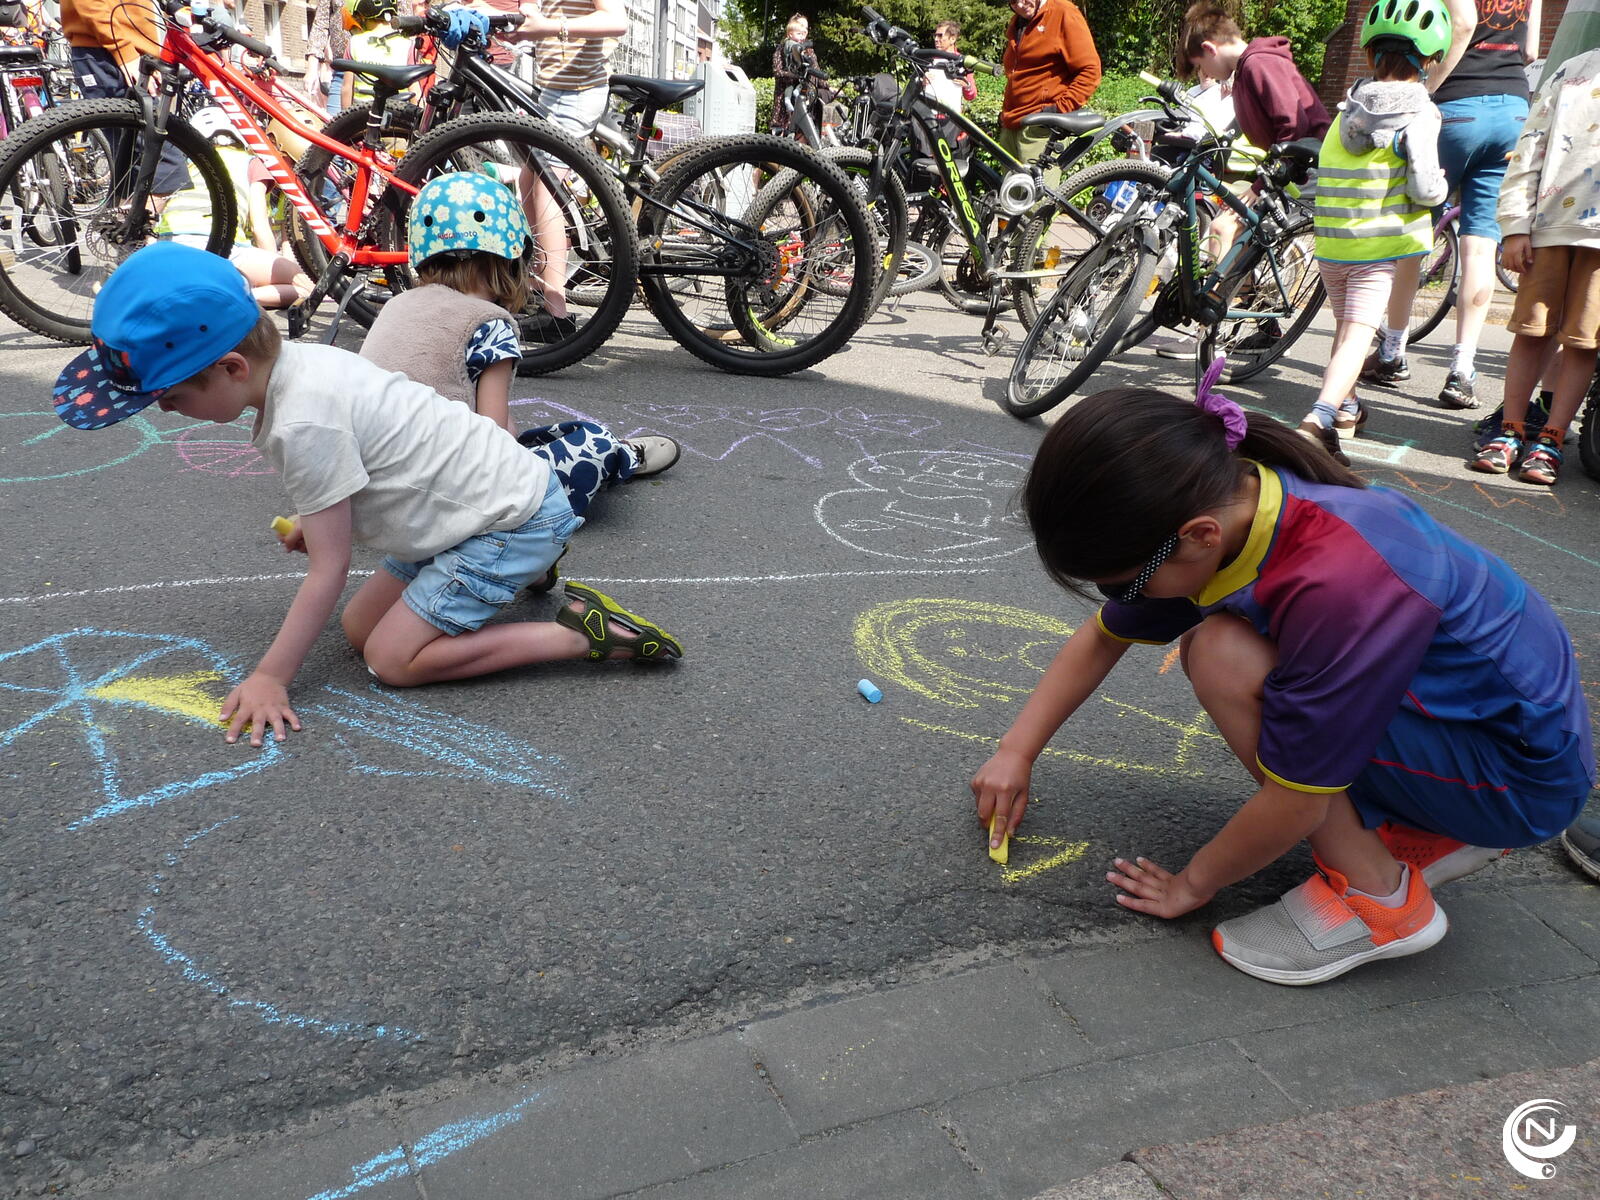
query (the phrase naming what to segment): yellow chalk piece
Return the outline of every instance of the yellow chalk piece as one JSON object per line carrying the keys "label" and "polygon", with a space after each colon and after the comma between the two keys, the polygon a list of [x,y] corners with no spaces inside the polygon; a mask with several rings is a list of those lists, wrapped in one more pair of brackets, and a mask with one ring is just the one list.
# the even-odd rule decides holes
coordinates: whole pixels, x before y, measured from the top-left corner
{"label": "yellow chalk piece", "polygon": [[[1010,837],[1009,833],[1003,833],[998,848],[990,844],[989,855],[992,861],[1003,864],[1008,863]],[[992,817],[989,829],[989,838],[991,842],[999,827],[1000,821],[999,814]]]}
{"label": "yellow chalk piece", "polygon": [[282,516],[275,516],[270,524],[273,532],[281,537],[286,537],[294,530],[294,523],[289,519]]}
{"label": "yellow chalk piece", "polygon": [[219,714],[222,701],[207,691],[202,685],[220,680],[222,675],[214,671],[200,671],[189,674],[165,677],[143,676],[127,676],[87,693],[92,698],[115,702],[128,703],[173,713],[207,724],[224,723]]}

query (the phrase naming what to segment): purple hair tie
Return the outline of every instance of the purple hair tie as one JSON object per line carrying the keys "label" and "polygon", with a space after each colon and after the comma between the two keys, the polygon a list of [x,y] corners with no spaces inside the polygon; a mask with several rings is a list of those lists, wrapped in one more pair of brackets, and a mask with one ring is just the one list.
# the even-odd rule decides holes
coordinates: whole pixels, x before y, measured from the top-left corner
{"label": "purple hair tie", "polygon": [[1207,369],[1198,385],[1195,402],[1200,409],[1219,418],[1223,422],[1225,442],[1230,451],[1236,450],[1247,434],[1248,424],[1244,410],[1236,403],[1213,389],[1226,368],[1226,357],[1220,353]]}

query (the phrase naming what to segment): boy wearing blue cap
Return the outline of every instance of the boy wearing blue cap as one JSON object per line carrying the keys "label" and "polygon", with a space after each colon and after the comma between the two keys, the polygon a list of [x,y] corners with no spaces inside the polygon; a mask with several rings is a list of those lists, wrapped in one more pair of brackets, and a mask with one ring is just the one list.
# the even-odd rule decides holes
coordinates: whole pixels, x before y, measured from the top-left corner
{"label": "boy wearing blue cap", "polygon": [[426,387],[335,347],[286,344],[227,260],[184,245],[158,242],[133,254],[108,280],[95,301],[91,347],[62,372],[54,392],[56,411],[68,425],[99,429],[153,406],[197,420],[227,423],[254,409],[253,443],[278,470],[298,515],[282,544],[308,554],[309,570],[271,646],[257,667],[223,702],[230,743],[248,725],[257,747],[269,726],[278,740],[302,726],[289,703],[288,687],[344,592],[354,541],[385,552],[384,565],[354,595],[341,615],[344,631],[375,677],[392,686],[414,686],[561,659],[669,659],[682,655],[678,641],[592,588],[571,582],[554,622],[485,623],[524,587],[554,580],[553,565],[582,521],[543,457],[529,454],[503,427]]}

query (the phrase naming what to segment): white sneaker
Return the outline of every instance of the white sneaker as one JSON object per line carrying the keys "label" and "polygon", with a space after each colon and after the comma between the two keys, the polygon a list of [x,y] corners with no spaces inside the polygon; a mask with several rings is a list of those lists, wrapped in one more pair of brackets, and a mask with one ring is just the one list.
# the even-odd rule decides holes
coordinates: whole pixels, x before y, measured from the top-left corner
{"label": "white sneaker", "polygon": [[656,475],[668,469],[676,463],[681,455],[681,448],[676,441],[668,437],[657,435],[644,435],[627,441],[627,445],[634,454],[637,464],[631,478],[638,478]]}

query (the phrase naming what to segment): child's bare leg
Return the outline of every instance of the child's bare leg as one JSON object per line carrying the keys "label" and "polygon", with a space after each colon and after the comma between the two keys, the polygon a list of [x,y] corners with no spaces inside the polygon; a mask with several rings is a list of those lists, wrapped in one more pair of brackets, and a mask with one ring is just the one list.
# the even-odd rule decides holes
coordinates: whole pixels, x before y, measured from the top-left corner
{"label": "child's bare leg", "polygon": [[1597,349],[1576,348],[1568,344],[1562,348],[1555,379],[1549,424],[1550,429],[1564,431],[1575,418],[1590,387],[1596,369]]}
{"label": "child's bare leg", "polygon": [[[1231,749],[1258,783],[1264,780],[1257,759],[1265,679],[1279,661],[1276,646],[1239,617],[1215,614],[1185,636],[1181,644],[1181,658],[1196,694]],[[1364,828],[1348,796],[1342,792],[1328,798],[1327,816],[1308,839],[1321,861],[1345,876],[1354,888],[1382,896],[1392,892],[1399,884],[1399,866],[1376,832]]]}
{"label": "child's bare leg", "polygon": [[359,654],[363,652],[368,639],[385,614],[397,605],[408,581],[395,577],[385,570],[379,568],[358,590],[346,606],[341,616],[341,625],[352,648]]}
{"label": "child's bare leg", "polygon": [[[583,633],[554,622],[518,622],[490,626],[452,637],[418,616],[402,601],[392,605],[366,639],[362,656],[381,681],[396,688],[474,677],[536,663],[584,658],[590,652],[591,642]],[[626,627],[608,621],[613,634],[632,634]],[[629,650],[615,650],[612,658],[633,657]],[[569,607],[581,613],[583,603],[575,600]]]}
{"label": "child's bare leg", "polygon": [[1545,368],[1549,346],[1554,340],[1553,334],[1540,337],[1517,333],[1508,357],[1503,394],[1503,420],[1521,422],[1526,419],[1533,392]]}
{"label": "child's bare leg", "polygon": [[1324,373],[1323,383],[1309,419],[1326,428],[1332,426],[1342,404],[1353,394],[1376,330],[1373,326],[1361,323],[1338,320],[1331,357]]}

